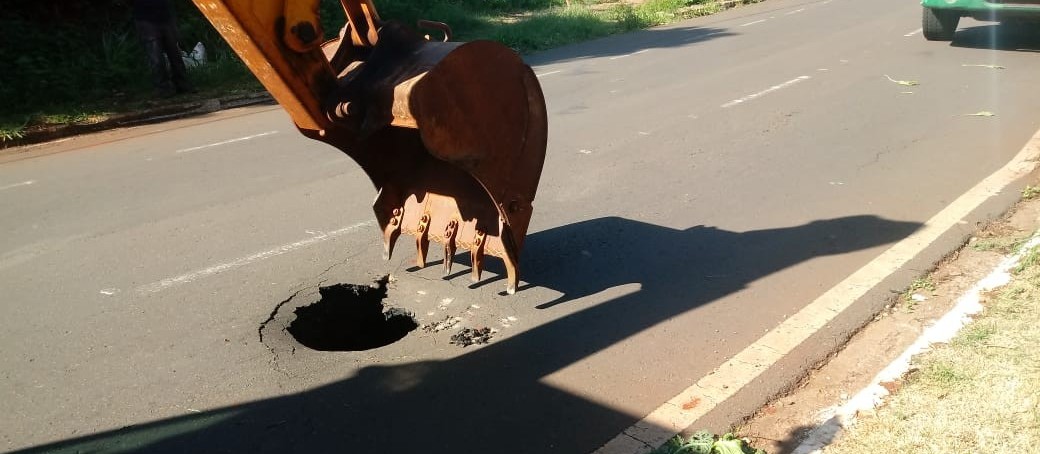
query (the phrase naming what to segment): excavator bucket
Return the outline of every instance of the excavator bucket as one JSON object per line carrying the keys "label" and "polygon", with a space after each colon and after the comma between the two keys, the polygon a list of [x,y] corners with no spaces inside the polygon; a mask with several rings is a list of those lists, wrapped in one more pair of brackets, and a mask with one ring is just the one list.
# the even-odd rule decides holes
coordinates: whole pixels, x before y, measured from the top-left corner
{"label": "excavator bucket", "polygon": [[347,21],[337,37],[325,41],[318,14],[319,0],[192,0],[286,111],[304,136],[336,146],[362,166],[378,191],[373,208],[383,235],[385,257],[389,259],[402,232],[415,238],[418,267],[426,265],[430,242],[444,245],[444,273],[449,275],[457,250],[469,251],[473,280],[479,281],[486,254],[504,260],[509,294],[517,288],[519,257],[532,214],[532,206],[544,160],[547,137],[545,101],[534,73],[511,49],[491,41],[450,42],[451,31],[446,24],[421,20],[417,26],[443,35],[443,41],[435,41],[402,24],[381,20],[370,0],[341,0]]}

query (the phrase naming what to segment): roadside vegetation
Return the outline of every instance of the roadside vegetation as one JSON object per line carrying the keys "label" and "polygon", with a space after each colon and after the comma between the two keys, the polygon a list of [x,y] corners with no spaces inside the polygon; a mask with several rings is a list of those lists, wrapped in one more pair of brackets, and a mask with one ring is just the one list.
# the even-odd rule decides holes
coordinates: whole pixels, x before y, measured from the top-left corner
{"label": "roadside vegetation", "polygon": [[[1016,453],[1035,452],[1040,444],[1040,369],[1037,365],[1036,352],[1040,350],[1040,250],[1034,248],[1025,253],[1019,265],[1014,269],[1012,282],[986,297],[984,312],[962,330],[950,344],[938,346],[914,359],[914,366],[899,390],[874,415],[864,416],[835,443],[824,451],[828,454],[875,452],[882,446],[886,452]],[[1009,245],[1019,242],[1018,238],[1007,237],[996,244]]]}
{"label": "roadside vegetation", "polygon": [[699,431],[687,438],[678,435],[650,453],[651,454],[767,454],[763,450],[752,447],[748,439],[738,437],[730,433],[718,436],[707,431]]}
{"label": "roadside vegetation", "polygon": [[[113,113],[126,112],[159,105],[261,90],[260,85],[189,0],[176,0],[182,49],[189,50],[199,41],[207,48],[207,63],[189,71],[200,93],[161,101],[154,98],[143,51],[130,19],[130,0],[72,1],[15,0],[6,5],[0,24],[0,60],[6,68],[0,75],[0,142],[19,139],[29,127],[98,121]],[[523,54],[612,34],[654,26],[717,11],[720,0],[376,0],[381,16],[413,25],[419,18],[449,23],[457,40],[490,39],[499,41]],[[344,19],[338,0],[322,0],[322,16],[327,35],[337,32]]]}

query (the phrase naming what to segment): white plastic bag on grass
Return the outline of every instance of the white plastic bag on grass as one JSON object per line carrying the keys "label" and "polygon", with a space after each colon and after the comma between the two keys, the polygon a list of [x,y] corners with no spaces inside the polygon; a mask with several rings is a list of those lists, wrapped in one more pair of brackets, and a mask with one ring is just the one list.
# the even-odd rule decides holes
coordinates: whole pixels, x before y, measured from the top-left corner
{"label": "white plastic bag on grass", "polygon": [[182,51],[182,59],[186,68],[191,69],[202,65],[206,63],[206,47],[200,42],[198,42],[190,54]]}

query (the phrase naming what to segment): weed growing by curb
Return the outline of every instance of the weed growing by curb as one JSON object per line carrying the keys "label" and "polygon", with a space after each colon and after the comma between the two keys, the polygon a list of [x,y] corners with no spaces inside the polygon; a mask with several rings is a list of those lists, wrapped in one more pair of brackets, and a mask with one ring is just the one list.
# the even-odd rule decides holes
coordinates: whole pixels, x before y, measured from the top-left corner
{"label": "weed growing by curb", "polygon": [[915,309],[918,302],[914,297],[914,295],[922,291],[934,292],[936,288],[930,277],[925,276],[915,279],[904,293],[903,298],[907,312],[911,312]]}

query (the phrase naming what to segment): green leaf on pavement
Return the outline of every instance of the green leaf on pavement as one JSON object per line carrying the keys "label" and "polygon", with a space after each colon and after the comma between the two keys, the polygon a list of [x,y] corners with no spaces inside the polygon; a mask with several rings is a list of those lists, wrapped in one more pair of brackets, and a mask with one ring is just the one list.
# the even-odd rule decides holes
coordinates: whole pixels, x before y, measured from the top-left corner
{"label": "green leaf on pavement", "polygon": [[915,86],[919,85],[919,82],[914,80],[897,80],[887,75],[884,76],[890,81],[897,84],[905,86]]}

